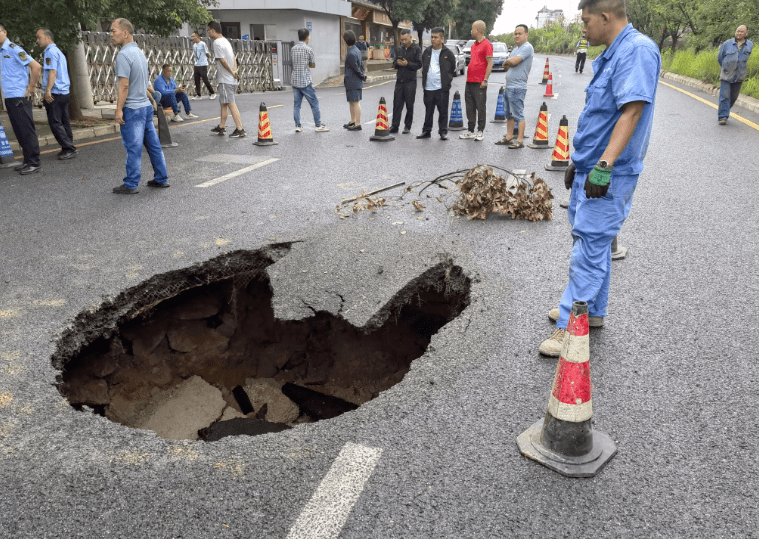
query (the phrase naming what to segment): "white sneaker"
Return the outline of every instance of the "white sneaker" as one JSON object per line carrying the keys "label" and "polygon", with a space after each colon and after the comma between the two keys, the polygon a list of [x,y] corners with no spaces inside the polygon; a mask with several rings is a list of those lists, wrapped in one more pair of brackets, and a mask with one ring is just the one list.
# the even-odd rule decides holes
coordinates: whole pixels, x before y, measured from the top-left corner
{"label": "white sneaker", "polygon": [[181,117],[179,113],[177,113],[173,115],[171,119],[172,122],[182,122],[184,121],[182,117]]}
{"label": "white sneaker", "polygon": [[477,131],[474,137],[475,141],[482,141],[484,138],[484,133],[481,131]]}
{"label": "white sneaker", "polygon": [[474,139],[476,136],[477,135],[473,132],[467,131],[466,132],[460,135],[460,139]]}
{"label": "white sneaker", "polygon": [[196,119],[200,118],[198,116],[191,113],[186,113],[186,118],[189,119]]}
{"label": "white sneaker", "polygon": [[202,99],[202,97],[198,95],[196,95],[190,98],[192,100],[198,100]]}
{"label": "white sneaker", "polygon": [[322,124],[323,125],[316,126],[315,131],[318,132],[328,132],[329,130],[329,129],[326,125]]}
{"label": "white sneaker", "polygon": [[302,126],[298,125],[295,128],[295,132],[298,133],[303,131],[303,130]]}
{"label": "white sneaker", "polygon": [[212,94],[209,99],[212,100],[216,99],[218,94]]}

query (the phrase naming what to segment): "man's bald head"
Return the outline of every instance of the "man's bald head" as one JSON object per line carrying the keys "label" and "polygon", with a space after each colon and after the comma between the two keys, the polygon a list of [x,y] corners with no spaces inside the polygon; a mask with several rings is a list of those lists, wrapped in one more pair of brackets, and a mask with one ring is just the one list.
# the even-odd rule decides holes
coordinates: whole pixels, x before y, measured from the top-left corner
{"label": "man's bald head", "polygon": [[134,33],[134,28],[131,22],[124,18],[117,18],[111,23],[118,26],[122,30],[126,32],[131,35],[135,34]]}
{"label": "man's bald head", "polygon": [[741,42],[745,41],[748,35],[748,30],[746,25],[742,24],[736,28],[735,35],[735,37],[736,41]]}
{"label": "man's bald head", "polygon": [[624,0],[581,0],[578,6],[579,10],[587,9],[588,12],[595,15],[599,15],[603,13],[610,13],[614,18],[627,20],[626,8]]}
{"label": "man's bald head", "polygon": [[481,20],[478,20],[473,23],[473,27],[477,28],[480,32],[484,34],[486,30],[486,26],[485,22]]}
{"label": "man's bald head", "polygon": [[483,20],[476,20],[472,25],[471,34],[473,38],[479,42],[485,37],[486,26]]}

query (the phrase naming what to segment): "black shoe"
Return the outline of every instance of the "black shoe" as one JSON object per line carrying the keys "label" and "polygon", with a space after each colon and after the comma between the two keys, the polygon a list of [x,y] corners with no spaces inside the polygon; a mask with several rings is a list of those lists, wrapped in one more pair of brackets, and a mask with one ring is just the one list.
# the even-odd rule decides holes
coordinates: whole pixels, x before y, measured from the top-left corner
{"label": "black shoe", "polygon": [[20,171],[27,167],[27,165],[26,163],[22,163],[18,165],[17,164],[14,168],[14,171]]}
{"label": "black shoe", "polygon": [[354,125],[347,128],[350,131],[358,131],[362,130],[362,126],[360,125]]}
{"label": "black shoe", "polygon": [[66,153],[66,150],[63,150],[63,149],[57,153],[56,156],[59,157],[65,153]]}
{"label": "black shoe", "polygon": [[78,153],[78,150],[73,150],[71,151],[63,152],[58,155],[58,160],[66,160],[71,159],[76,157]]}
{"label": "black shoe", "polygon": [[410,127],[405,127],[402,132],[402,134],[409,134],[410,132]]}
{"label": "black shoe", "polygon": [[147,183],[148,186],[156,188],[167,188],[171,186],[166,182],[161,183],[154,180],[149,180]]}
{"label": "black shoe", "polygon": [[349,122],[351,123],[345,124],[344,123],[343,128],[349,129],[350,127],[355,125],[355,123],[353,122]]}
{"label": "black shoe", "polygon": [[399,128],[394,126],[390,128],[389,133],[391,134],[395,134],[399,132]]}
{"label": "black shoe", "polygon": [[26,167],[20,170],[20,174],[22,175],[26,175],[38,172],[42,170],[42,169],[41,165],[33,166],[35,165],[27,165]]}
{"label": "black shoe", "polygon": [[440,135],[440,139],[443,140],[448,140],[448,136],[447,133],[441,133]]}
{"label": "black shoe", "polygon": [[122,184],[122,185],[113,188],[113,193],[118,194],[137,194],[140,190],[136,189],[129,188]]}
{"label": "black shoe", "polygon": [[431,138],[431,133],[429,132],[421,132],[423,133],[415,138],[420,139],[424,139]]}
{"label": "black shoe", "polygon": [[219,126],[215,126],[217,127],[211,129],[212,132],[218,135],[222,136],[226,134],[226,128],[224,128]]}
{"label": "black shoe", "polygon": [[242,138],[246,137],[246,133],[244,129],[236,129],[229,135],[231,139],[232,138]]}

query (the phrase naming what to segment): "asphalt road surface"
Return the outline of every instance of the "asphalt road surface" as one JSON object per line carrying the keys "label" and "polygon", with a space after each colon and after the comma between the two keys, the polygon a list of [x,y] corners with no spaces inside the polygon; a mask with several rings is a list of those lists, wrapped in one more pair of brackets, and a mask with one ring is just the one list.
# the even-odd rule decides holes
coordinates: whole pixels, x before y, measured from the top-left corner
{"label": "asphalt road surface", "polygon": [[[380,96],[392,104],[392,81],[364,90],[362,132],[347,132],[348,106],[341,88],[318,90],[326,132],[315,134],[308,104],[303,106],[304,133],[294,133],[290,92],[239,96],[248,139],[210,136],[219,111],[217,101],[192,102],[203,123],[185,123],[171,131],[179,146],[165,151],[172,188],[151,191],[147,157],[139,195],[112,195],[124,174],[124,150],[119,139],[82,145],[78,159],[61,162],[46,152],[41,173],[25,177],[0,169],[0,537],[482,538],[491,537],[757,537],[758,352],[757,273],[756,151],[759,146],[756,115],[734,108],[749,124],[732,118],[726,127],[717,126],[716,109],[670,86],[659,85],[653,134],[629,218],[619,235],[629,257],[614,264],[606,327],[590,332],[595,428],[612,435],[620,451],[594,479],[568,479],[520,455],[515,438],[545,413],[557,361],[539,356],[538,346],[553,330],[546,312],[557,305],[567,279],[571,240],[566,214],[557,204],[566,194],[561,173],[543,171],[551,152],[495,146],[506,125],[488,123],[484,141],[416,140],[424,117],[420,83],[412,133],[386,143],[369,142]],[[70,407],[54,385],[59,372],[50,362],[59,338],[81,312],[95,311],[125,290],[155,275],[207,261],[225,251],[249,250],[292,241],[291,252],[269,269],[280,318],[306,318],[314,310],[336,310],[334,293],[344,297],[343,317],[360,326],[398,290],[447,255],[472,278],[471,304],[433,338],[428,352],[414,362],[404,380],[354,412],[273,435],[229,437],[217,442],[173,442]],[[342,220],[333,212],[340,199],[403,181],[418,181],[484,163],[536,172],[555,191],[554,219],[535,223],[491,216],[482,222],[455,218],[432,198],[424,198],[425,212],[398,205]],[[549,105],[549,138],[553,143],[562,114],[568,116],[572,137],[591,74],[575,75],[572,58],[551,57],[556,99],[543,99],[543,56],[537,56],[526,99],[527,132],[532,133],[542,101]],[[277,147],[253,147],[260,101],[267,103]],[[491,76],[487,113],[493,116],[501,74]],[[242,173],[202,188],[198,186],[246,168]],[[453,83],[463,94],[464,76]]]}

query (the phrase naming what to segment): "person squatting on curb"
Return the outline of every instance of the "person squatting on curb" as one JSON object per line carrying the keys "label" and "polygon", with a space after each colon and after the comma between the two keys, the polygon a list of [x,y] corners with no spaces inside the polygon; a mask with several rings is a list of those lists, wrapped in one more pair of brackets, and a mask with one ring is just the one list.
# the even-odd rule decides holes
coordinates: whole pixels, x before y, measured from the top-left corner
{"label": "person squatting on curb", "polygon": [[159,103],[162,108],[171,107],[173,114],[169,121],[176,122],[180,122],[184,121],[180,114],[179,104],[180,100],[184,107],[187,119],[196,119],[199,117],[191,113],[191,106],[184,86],[178,86],[175,80],[172,76],[173,72],[172,66],[165,63],[162,67],[162,74],[155,79],[153,86],[156,92],[160,93]]}
{"label": "person squatting on curb", "polygon": [[591,46],[606,45],[606,49],[593,63],[594,77],[586,89],[585,106],[579,118],[571,162],[565,174],[565,187],[572,190],[568,210],[573,240],[568,283],[561,298],[556,329],[539,347],[540,353],[553,357],[560,356],[572,305],[576,301],[588,302],[590,326],[601,326],[606,315],[611,271],[611,244],[629,213],[635,189],[649,142],[653,120],[655,96],[662,63],[658,45],[628,24],[624,0],[581,0],[578,6],[582,11],[584,29]]}

